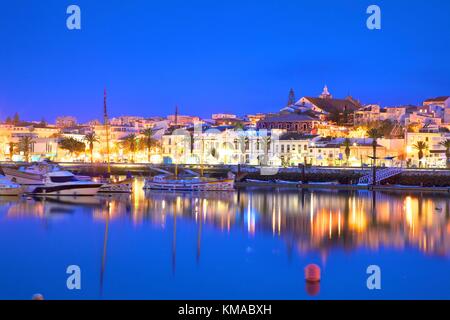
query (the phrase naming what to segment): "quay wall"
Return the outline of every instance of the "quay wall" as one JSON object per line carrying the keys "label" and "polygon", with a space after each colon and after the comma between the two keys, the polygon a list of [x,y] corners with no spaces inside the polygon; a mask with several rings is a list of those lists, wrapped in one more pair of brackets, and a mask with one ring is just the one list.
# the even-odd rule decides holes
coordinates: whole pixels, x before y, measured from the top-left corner
{"label": "quay wall", "polygon": [[[347,185],[352,184],[357,184],[359,178],[370,173],[372,169],[368,167],[305,167],[304,169],[296,167],[284,168],[270,168],[274,171],[267,174],[267,168],[251,166],[221,165],[209,165],[204,167],[205,174],[215,177],[223,177],[230,171],[236,174],[238,183],[250,179],[261,180],[272,182],[275,180],[298,181],[305,179],[309,182],[334,182]],[[450,187],[450,169],[405,169],[402,173],[383,181],[382,185],[398,185],[432,187]],[[153,165],[137,163],[132,164],[116,163],[110,164],[111,174],[116,175],[153,176],[160,173],[154,169],[162,169],[170,172],[174,172],[174,165]],[[98,176],[107,174],[107,164],[103,163],[58,163],[63,167],[77,174]],[[179,165],[180,170],[184,168],[199,172],[201,168],[197,165]],[[23,164],[9,162],[7,163],[0,163],[0,166],[18,167]]]}

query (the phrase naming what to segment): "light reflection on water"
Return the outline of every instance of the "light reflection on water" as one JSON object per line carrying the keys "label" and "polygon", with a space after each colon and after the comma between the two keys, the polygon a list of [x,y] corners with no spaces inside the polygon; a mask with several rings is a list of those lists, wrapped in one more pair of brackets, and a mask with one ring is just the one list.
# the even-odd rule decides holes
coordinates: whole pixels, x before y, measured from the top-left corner
{"label": "light reflection on water", "polygon": [[[318,298],[449,298],[450,278],[448,274],[450,250],[450,201],[447,194],[345,192],[316,190],[312,191],[253,189],[236,192],[198,193],[143,192],[143,180],[136,179],[132,195],[124,195],[72,198],[0,198],[0,248],[3,253],[0,277],[0,298],[28,298],[37,291],[51,298],[179,298],[273,298],[300,299],[309,297],[303,281],[303,266],[312,262],[320,264],[324,271]],[[78,293],[65,289],[65,265],[79,264],[83,271],[84,288]],[[380,264],[385,280],[382,291],[375,293],[365,287],[365,268],[370,264]]]}

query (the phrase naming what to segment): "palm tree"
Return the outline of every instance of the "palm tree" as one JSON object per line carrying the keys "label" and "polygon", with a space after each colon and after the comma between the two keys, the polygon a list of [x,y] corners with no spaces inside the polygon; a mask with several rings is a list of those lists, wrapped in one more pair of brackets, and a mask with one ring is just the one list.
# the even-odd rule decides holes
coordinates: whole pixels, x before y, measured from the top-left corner
{"label": "palm tree", "polygon": [[347,166],[349,166],[349,160],[351,151],[350,146],[351,146],[351,142],[349,138],[346,138],[344,141],[343,146],[345,146],[345,151]]}
{"label": "palm tree", "polygon": [[92,165],[93,161],[93,155],[94,143],[99,142],[99,139],[95,133],[96,132],[90,132],[85,135],[84,140],[87,144],[88,143],[90,153],[91,163]]}
{"label": "palm tree", "polygon": [[261,142],[264,153],[263,158],[264,156],[264,158],[262,162],[263,165],[268,165],[269,156],[269,152],[271,143],[271,137],[269,136],[264,136],[262,137],[261,138]]}
{"label": "palm tree", "polygon": [[236,122],[234,125],[234,129],[241,130],[243,130],[245,126],[244,125],[242,122]]}
{"label": "palm tree", "polygon": [[18,144],[14,142],[12,142],[12,141],[8,143],[9,149],[10,160],[12,160],[13,157],[16,150],[16,148]]}
{"label": "palm tree", "polygon": [[445,141],[440,142],[440,145],[444,147],[446,149],[445,154],[446,152],[446,158],[447,168],[450,168],[450,139],[443,140]]}
{"label": "palm tree", "polygon": [[421,167],[422,163],[421,161],[424,156],[424,150],[428,149],[428,145],[424,142],[422,141],[418,141],[417,143],[413,145],[413,148],[417,150],[418,150],[419,167]]}
{"label": "palm tree", "polygon": [[19,143],[19,150],[23,152],[24,153],[25,161],[28,162],[29,162],[30,159],[29,158],[31,152],[32,146],[33,143],[35,142],[31,136],[24,136],[20,138]]}
{"label": "palm tree", "polygon": [[58,143],[60,148],[68,151],[71,157],[74,152],[76,154],[85,151],[86,147],[85,143],[82,142],[75,139],[71,137],[65,137],[60,139]]}
{"label": "palm tree", "polygon": [[147,151],[148,158],[148,162],[150,162],[150,158],[151,154],[150,152],[151,148],[157,146],[157,140],[153,138],[154,132],[155,131],[151,128],[147,128],[142,132],[143,136],[144,136],[142,140],[141,140],[145,147]]}
{"label": "palm tree", "polygon": [[373,161],[373,185],[376,185],[376,158],[377,140],[382,137],[382,136],[381,132],[378,129],[374,128],[369,129],[367,132],[368,137],[372,139],[373,157],[372,155]]}
{"label": "palm tree", "polygon": [[134,157],[138,146],[138,142],[135,134],[130,134],[123,139],[122,145],[124,149],[131,153],[131,162],[134,162]]}

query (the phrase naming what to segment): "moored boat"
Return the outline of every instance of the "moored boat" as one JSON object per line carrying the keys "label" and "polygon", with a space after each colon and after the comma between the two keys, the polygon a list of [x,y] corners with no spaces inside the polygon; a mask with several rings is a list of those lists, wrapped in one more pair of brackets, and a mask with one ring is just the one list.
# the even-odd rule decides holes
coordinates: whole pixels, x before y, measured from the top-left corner
{"label": "moored boat", "polygon": [[4,167],[2,169],[5,176],[11,181],[23,185],[37,185],[41,184],[44,177],[45,172],[38,170],[34,168],[22,168],[16,169]]}
{"label": "moored boat", "polygon": [[20,195],[23,191],[22,187],[18,184],[12,182],[8,179],[6,177],[0,176],[0,196],[15,196]]}
{"label": "moored boat", "polygon": [[[114,182],[112,182],[108,181],[103,184],[99,190],[100,193],[131,193],[132,191],[132,181],[129,179],[120,181]],[[103,182],[105,181],[100,181]]]}
{"label": "moored boat", "polygon": [[41,185],[46,174],[50,172],[63,171],[63,169],[58,165],[54,163],[46,161],[41,161],[28,166],[19,167],[18,169],[7,167],[1,167],[6,177],[13,182],[17,183],[21,185]]}
{"label": "moored boat", "polygon": [[298,181],[293,181],[285,180],[277,179],[276,178],[275,183],[280,184],[296,185],[300,184],[302,182]]}
{"label": "moored boat", "polygon": [[249,178],[245,179],[245,182],[254,183],[259,183],[264,184],[273,183],[273,180],[265,180],[251,179],[247,179]]}
{"label": "moored boat", "polygon": [[97,194],[97,193],[103,184],[90,181],[81,181],[77,179],[75,175],[68,171],[53,171],[55,172],[50,172],[44,175],[44,178],[40,185],[28,186],[27,193],[38,195],[58,195],[81,196],[91,196]]}
{"label": "moored boat", "polygon": [[179,191],[230,191],[234,190],[234,179],[229,178],[225,179],[220,179],[200,177],[187,177],[181,178],[173,176],[165,175],[158,175],[150,179],[146,179],[144,189],[162,190]]}

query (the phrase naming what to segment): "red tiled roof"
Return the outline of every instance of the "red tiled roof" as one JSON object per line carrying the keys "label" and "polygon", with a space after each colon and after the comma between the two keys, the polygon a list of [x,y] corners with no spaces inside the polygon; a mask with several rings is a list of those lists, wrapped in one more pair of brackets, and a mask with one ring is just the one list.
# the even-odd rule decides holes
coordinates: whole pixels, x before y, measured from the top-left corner
{"label": "red tiled roof", "polygon": [[293,113],[290,113],[286,114],[280,114],[273,116],[267,117],[263,120],[260,120],[261,123],[268,122],[286,122],[307,121],[317,121],[317,119],[304,114]]}
{"label": "red tiled roof", "polygon": [[338,112],[342,112],[346,110],[353,112],[362,107],[355,102],[349,99],[327,99],[311,97],[305,97],[309,102],[328,113]]}
{"label": "red tiled roof", "polygon": [[443,102],[450,98],[450,96],[439,96],[441,97],[431,98],[424,101],[426,102]]}

